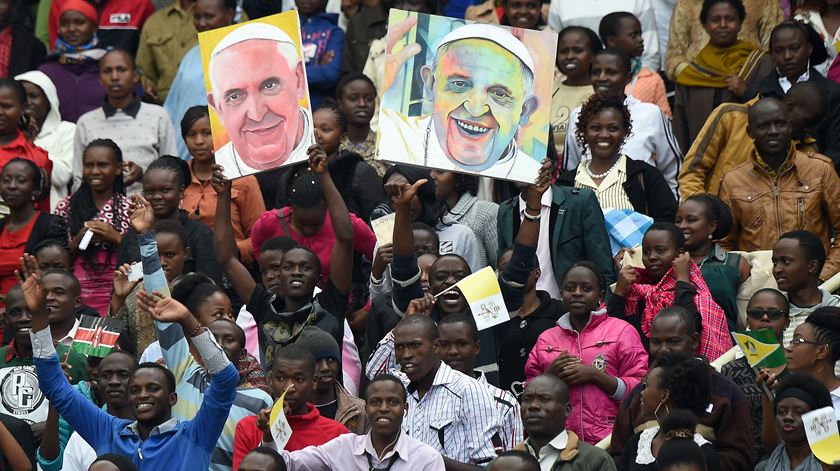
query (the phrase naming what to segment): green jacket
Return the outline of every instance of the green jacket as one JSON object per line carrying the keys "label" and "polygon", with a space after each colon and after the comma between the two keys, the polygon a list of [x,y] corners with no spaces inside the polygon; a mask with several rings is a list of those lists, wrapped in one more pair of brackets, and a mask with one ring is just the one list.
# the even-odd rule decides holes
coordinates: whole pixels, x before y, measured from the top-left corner
{"label": "green jacket", "polygon": [[[552,185],[552,201],[549,222],[549,234],[552,265],[558,285],[567,270],[575,263],[585,260],[590,261],[602,269],[609,285],[616,279],[609,237],[606,231],[603,213],[595,194],[589,189],[575,188]],[[499,208],[497,222],[499,246],[500,251],[512,246],[521,221],[518,195],[502,203]],[[539,244],[546,243],[540,239]]]}
{"label": "green jacket", "polygon": [[[589,444],[581,441],[573,432],[567,431],[568,435],[568,442],[566,448],[561,451],[557,459],[551,468],[551,471],[616,471],[616,466],[612,458],[606,451]],[[515,450],[525,451],[534,456],[534,452],[527,440],[515,446]]]}

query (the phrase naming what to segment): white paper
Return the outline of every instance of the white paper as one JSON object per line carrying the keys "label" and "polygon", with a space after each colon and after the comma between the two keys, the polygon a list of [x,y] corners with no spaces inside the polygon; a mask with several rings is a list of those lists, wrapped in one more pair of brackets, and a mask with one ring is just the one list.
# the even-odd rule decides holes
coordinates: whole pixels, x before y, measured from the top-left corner
{"label": "white paper", "polygon": [[803,414],[802,419],[809,445],[813,454],[821,461],[828,464],[835,464],[840,463],[840,435],[838,435],[838,428],[836,414],[833,407],[829,406]]}
{"label": "white paper", "polygon": [[93,236],[94,235],[92,231],[88,230],[87,230],[83,236],[79,244],[78,249],[83,251],[86,250]]}
{"label": "white paper", "polygon": [[273,406],[270,416],[270,431],[277,450],[282,453],[292,434],[292,430],[283,410],[283,404],[286,393],[290,388],[289,385]]}
{"label": "white paper", "polygon": [[132,282],[140,280],[143,278],[143,268],[141,262],[134,262],[130,267],[128,275],[128,282]]}
{"label": "white paper", "polygon": [[394,229],[395,213],[391,213],[371,221],[371,225],[376,237],[378,243],[380,247],[393,243],[393,233]]}

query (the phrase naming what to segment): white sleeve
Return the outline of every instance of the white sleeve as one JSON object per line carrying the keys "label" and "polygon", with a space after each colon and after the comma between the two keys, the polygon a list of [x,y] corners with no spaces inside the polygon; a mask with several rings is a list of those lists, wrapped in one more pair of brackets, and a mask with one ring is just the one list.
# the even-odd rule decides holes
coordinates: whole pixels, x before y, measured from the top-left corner
{"label": "white sleeve", "polygon": [[64,451],[62,471],[87,471],[92,463],[96,460],[97,456],[95,451],[78,433],[74,432],[70,437],[65,447]]}
{"label": "white sleeve", "polygon": [[641,2],[637,2],[637,15],[642,28],[642,34],[644,42],[644,51],[642,57],[642,64],[655,72],[662,69],[659,41],[655,14],[650,0],[641,0]]}
{"label": "white sleeve", "polygon": [[560,3],[565,0],[551,0],[549,11],[548,20],[548,25],[553,31],[558,32],[563,28],[562,20],[560,14]]}
{"label": "white sleeve", "polygon": [[582,151],[578,146],[575,136],[575,128],[577,119],[581,108],[578,107],[571,111],[567,125],[567,131],[564,145],[563,168],[564,171],[571,171],[577,168],[582,158]]}
{"label": "white sleeve", "polygon": [[72,161],[72,191],[76,191],[79,187],[81,183],[83,170],[82,160],[85,144],[86,146],[86,134],[84,124],[84,122],[78,122],[76,128],[74,136],[74,141]]}
{"label": "white sleeve", "polygon": [[679,203],[678,175],[682,160],[682,155],[672,131],[670,120],[660,111],[659,113],[660,131],[653,134],[655,159],[656,166],[660,171],[674,194],[675,198]]}

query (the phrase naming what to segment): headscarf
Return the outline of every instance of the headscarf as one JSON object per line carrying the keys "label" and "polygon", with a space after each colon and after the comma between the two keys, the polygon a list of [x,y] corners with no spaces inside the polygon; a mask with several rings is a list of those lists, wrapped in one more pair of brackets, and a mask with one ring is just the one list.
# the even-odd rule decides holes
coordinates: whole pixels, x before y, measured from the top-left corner
{"label": "headscarf", "polygon": [[[58,36],[54,42],[55,50],[59,56],[59,61],[63,64],[67,64],[91,61],[97,61],[104,55],[106,51],[98,48],[99,43],[97,35],[95,33],[86,44],[75,46],[69,44]],[[98,24],[98,15],[95,8],[91,4],[84,0],[68,0],[60,6],[59,17],[64,13],[68,11],[75,11],[79,13],[94,24]]]}
{"label": "headscarf", "polygon": [[[726,318],[724,311],[715,303],[698,266],[692,261],[690,271],[690,283],[695,289],[694,302],[702,319],[702,333],[697,353],[701,354],[710,361],[715,360],[730,349],[732,345]],[[675,291],[677,280],[672,267],[657,283],[652,279],[646,268],[636,268],[637,282],[631,285],[626,296],[625,309],[625,316],[630,317],[638,314],[637,310],[639,301],[644,301],[644,311],[640,322],[642,331],[649,339],[652,319],[663,309],[672,306],[675,300]]]}
{"label": "headscarf", "polygon": [[735,74],[747,82],[765,53],[749,41],[739,40],[734,45],[724,48],[718,48],[708,43],[696,57],[680,74],[676,79],[677,83],[686,86],[692,86],[714,88],[727,88],[726,76]]}

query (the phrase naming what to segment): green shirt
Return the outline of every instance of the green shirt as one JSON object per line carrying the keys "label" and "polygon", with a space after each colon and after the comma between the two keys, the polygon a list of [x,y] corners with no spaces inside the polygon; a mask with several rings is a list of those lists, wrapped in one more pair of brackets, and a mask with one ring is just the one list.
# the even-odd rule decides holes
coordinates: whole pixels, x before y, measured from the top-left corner
{"label": "green shirt", "polygon": [[708,255],[699,265],[703,277],[715,302],[724,310],[730,331],[736,330],[739,312],[737,304],[737,294],[740,283],[740,270],[741,256],[733,253],[728,253],[720,246],[716,244]]}
{"label": "green shirt", "polygon": [[181,8],[180,1],[176,0],[170,5],[156,12],[147,20],[142,29],[136,59],[136,63],[143,75],[144,80],[155,84],[160,103],[164,101],[178,70],[178,67],[185,53],[198,43],[197,34],[193,20],[192,5],[187,11]]}

